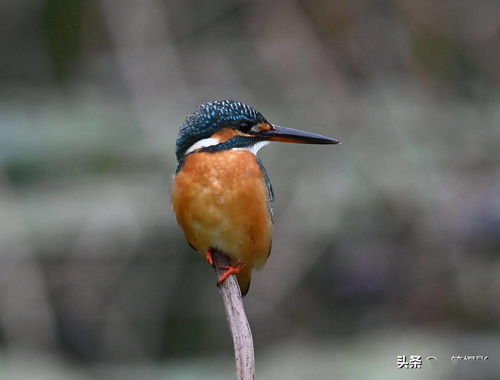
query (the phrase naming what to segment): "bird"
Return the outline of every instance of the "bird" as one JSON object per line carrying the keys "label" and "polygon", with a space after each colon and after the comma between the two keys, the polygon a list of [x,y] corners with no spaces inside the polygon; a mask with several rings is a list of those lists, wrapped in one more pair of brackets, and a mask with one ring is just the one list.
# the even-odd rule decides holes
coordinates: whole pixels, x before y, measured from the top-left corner
{"label": "bird", "polygon": [[200,104],[186,119],[180,128],[176,142],[177,169],[174,175],[171,192],[171,205],[177,222],[183,231],[188,244],[196,251],[205,256],[208,263],[214,267],[213,254],[216,250],[230,257],[231,265],[223,267],[224,272],[217,278],[217,285],[221,284],[232,274],[236,275],[242,296],[246,295],[250,285],[252,270],[263,267],[270,254],[272,237],[274,192],[268,175],[262,162],[257,156],[259,149],[273,141],[308,144],[339,144],[340,140],[316,134],[272,124],[259,112],[243,102],[231,100],[216,100]]}

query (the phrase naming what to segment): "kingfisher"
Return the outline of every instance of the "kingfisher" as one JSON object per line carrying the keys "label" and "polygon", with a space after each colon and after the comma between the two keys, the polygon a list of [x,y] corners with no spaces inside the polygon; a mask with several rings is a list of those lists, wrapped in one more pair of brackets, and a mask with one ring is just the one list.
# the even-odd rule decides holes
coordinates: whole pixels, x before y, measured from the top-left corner
{"label": "kingfisher", "polygon": [[188,244],[196,251],[205,256],[207,262],[213,266],[213,252],[217,251],[229,256],[232,265],[224,267],[224,272],[218,277],[217,284],[221,284],[232,274],[236,275],[243,296],[248,292],[253,268],[262,268],[269,256],[271,249],[273,214],[271,204],[274,199],[272,186],[263,164],[257,156],[259,149],[273,141],[309,144],[339,144],[339,140],[307,132],[271,124],[261,113],[242,102],[230,100],[208,101],[200,105],[187,118],[180,128],[176,144],[176,155],[178,163],[172,186],[171,203],[177,221],[183,231]]}

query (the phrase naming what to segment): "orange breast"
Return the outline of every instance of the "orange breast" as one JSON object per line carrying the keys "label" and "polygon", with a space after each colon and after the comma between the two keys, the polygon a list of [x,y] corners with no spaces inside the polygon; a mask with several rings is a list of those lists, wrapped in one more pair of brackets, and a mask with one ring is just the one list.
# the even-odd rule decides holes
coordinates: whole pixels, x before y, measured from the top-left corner
{"label": "orange breast", "polygon": [[262,173],[254,155],[247,150],[230,150],[212,153],[204,152],[187,155],[182,168],[175,177],[172,192],[172,204],[177,220],[190,244],[198,251],[202,253],[211,248],[218,249],[231,257],[233,261],[259,267],[263,265],[267,258],[271,247],[271,232],[272,226],[267,207],[267,196]]}

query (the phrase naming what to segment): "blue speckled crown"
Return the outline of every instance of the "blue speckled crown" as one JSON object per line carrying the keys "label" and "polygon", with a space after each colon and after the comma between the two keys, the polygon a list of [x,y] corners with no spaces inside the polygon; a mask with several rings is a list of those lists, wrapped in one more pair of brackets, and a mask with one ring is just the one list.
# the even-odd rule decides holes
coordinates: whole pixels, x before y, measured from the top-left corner
{"label": "blue speckled crown", "polygon": [[196,110],[188,117],[180,128],[178,137],[176,143],[176,156],[178,161],[181,161],[184,153],[188,148],[198,141],[209,137],[219,130],[225,127],[237,127],[240,123],[245,122],[251,125],[266,121],[263,115],[251,107],[241,102],[229,100],[223,100],[221,101],[212,101],[204,103],[198,106]]}

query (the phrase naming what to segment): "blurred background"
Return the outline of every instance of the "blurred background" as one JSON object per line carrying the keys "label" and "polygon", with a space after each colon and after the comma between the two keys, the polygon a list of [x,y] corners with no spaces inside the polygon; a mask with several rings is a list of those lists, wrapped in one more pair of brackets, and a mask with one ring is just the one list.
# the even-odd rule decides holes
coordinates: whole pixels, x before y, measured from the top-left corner
{"label": "blurred background", "polygon": [[[258,379],[500,379],[500,324],[500,2],[489,0],[392,0],[166,1],[158,0],[2,0],[0,12],[0,379],[228,379],[234,377],[232,345],[212,269],[187,246],[169,208],[170,184],[176,165],[174,148],[178,127],[199,102],[216,99],[241,99],[262,112],[271,122],[340,138],[344,144],[332,147],[274,144],[260,152],[276,192],[273,252],[266,267],[256,274],[245,302],[255,341]],[[423,369],[397,369],[398,355],[422,355]],[[489,356],[488,360],[450,360],[453,355]]]}

